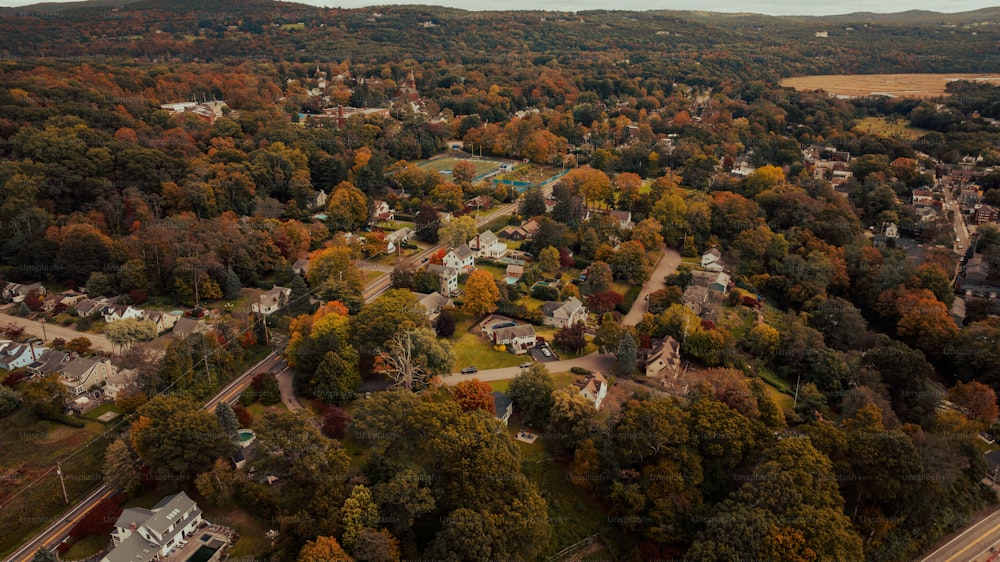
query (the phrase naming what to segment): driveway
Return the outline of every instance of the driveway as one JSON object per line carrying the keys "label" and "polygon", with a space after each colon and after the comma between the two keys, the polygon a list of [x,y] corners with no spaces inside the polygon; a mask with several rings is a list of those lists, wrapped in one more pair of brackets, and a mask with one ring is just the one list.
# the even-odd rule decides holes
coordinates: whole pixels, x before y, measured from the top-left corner
{"label": "driveway", "polygon": [[293,374],[287,363],[283,360],[275,367],[281,367],[276,376],[282,401],[285,406],[291,411],[304,407],[297,397],[294,391],[293,380]]}
{"label": "driveway", "polygon": [[[557,361],[545,364],[550,373],[568,372],[573,367],[582,367],[593,371],[597,370],[603,373],[611,373],[612,368],[617,361],[613,355],[603,355],[596,352],[573,359]],[[518,367],[509,367],[496,369],[481,370],[477,373],[465,375],[456,373],[442,377],[445,384],[454,385],[465,380],[477,379],[484,382],[514,379],[522,370]]]}
{"label": "driveway", "polygon": [[645,284],[637,297],[628,313],[624,317],[622,323],[626,325],[634,325],[639,323],[647,309],[646,297],[650,294],[665,287],[664,278],[674,273],[681,262],[681,257],[678,251],[672,248],[666,247],[658,262],[654,266],[649,279]]}
{"label": "driveway", "polygon": [[105,351],[113,354],[116,350],[110,341],[102,335],[89,332],[80,332],[70,328],[48,322],[44,323],[44,331],[40,321],[27,319],[0,313],[0,326],[5,326],[12,323],[24,328],[25,332],[44,340],[43,333],[48,337],[44,341],[48,344],[54,339],[61,338],[68,342],[74,338],[85,337],[91,341],[93,350]]}

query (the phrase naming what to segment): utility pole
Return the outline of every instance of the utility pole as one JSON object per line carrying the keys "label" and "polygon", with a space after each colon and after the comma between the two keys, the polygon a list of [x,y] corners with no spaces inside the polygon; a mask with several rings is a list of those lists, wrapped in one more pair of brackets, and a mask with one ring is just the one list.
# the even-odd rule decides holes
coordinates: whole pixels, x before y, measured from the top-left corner
{"label": "utility pole", "polygon": [[39,320],[39,324],[40,322],[43,332],[43,344],[46,340],[47,342],[47,337],[45,327],[45,319],[43,318]]}
{"label": "utility pole", "polygon": [[65,502],[68,506],[69,502],[62,471],[61,468],[61,461],[57,461],[57,473],[60,477],[60,481]]}
{"label": "utility pole", "polygon": [[801,376],[801,374],[797,375],[797,380],[795,392],[793,403],[793,411],[797,406],[797,398],[799,390],[799,384]]}

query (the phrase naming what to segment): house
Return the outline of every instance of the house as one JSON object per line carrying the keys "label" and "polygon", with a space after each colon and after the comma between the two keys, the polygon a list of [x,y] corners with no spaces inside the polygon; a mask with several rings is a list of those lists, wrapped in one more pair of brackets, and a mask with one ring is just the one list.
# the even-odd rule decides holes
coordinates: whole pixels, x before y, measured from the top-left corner
{"label": "house", "polygon": [[506,426],[512,413],[512,399],[502,392],[496,391],[492,393],[492,395],[495,407],[495,413],[496,419],[500,420]]}
{"label": "house", "polygon": [[273,285],[271,289],[259,295],[257,302],[253,303],[251,306],[252,311],[266,316],[274,313],[286,304],[292,289]]}
{"label": "house", "polygon": [[28,365],[28,371],[34,375],[43,376],[60,372],[66,364],[75,357],[65,352],[50,349],[40,354],[35,362]]}
{"label": "house", "polygon": [[477,236],[468,243],[469,247],[476,252],[476,257],[483,258],[498,259],[506,255],[508,249],[506,243],[502,242],[496,234],[489,230],[477,235]]}
{"label": "house", "polygon": [[507,350],[517,355],[526,354],[528,350],[536,344],[536,335],[532,325],[525,324],[520,325],[508,326],[492,330],[492,337],[494,345],[502,345],[506,346]]}
{"label": "house", "polygon": [[700,265],[704,268],[720,260],[721,260],[721,253],[718,249],[713,247],[702,255]]}
{"label": "house", "polygon": [[374,222],[385,222],[394,220],[394,214],[395,212],[385,200],[376,200],[374,203],[374,208],[372,218]]}
{"label": "house", "polygon": [[912,192],[912,203],[925,202],[929,202],[934,200],[934,194],[930,190],[920,189],[914,189]]}
{"label": "house", "polygon": [[439,276],[441,284],[440,293],[450,295],[458,289],[458,279],[459,273],[457,269],[439,264],[431,264],[427,266],[428,271],[435,273]]}
{"label": "house", "polygon": [[61,313],[74,306],[80,301],[86,298],[86,294],[75,291],[70,290],[56,294],[51,294],[46,297],[42,304],[42,311],[48,314],[56,314]]}
{"label": "house", "polygon": [[684,292],[681,299],[681,304],[694,312],[695,314],[700,315],[702,312],[706,302],[708,301],[709,291],[707,287],[699,285],[690,285]]}
{"label": "house", "polygon": [[203,522],[201,508],[183,491],[177,494],[165,497],[151,509],[132,507],[125,509],[115,523],[115,528],[111,534],[113,549],[102,558],[100,562],[146,562],[163,558],[185,539],[192,537]]}
{"label": "house", "polygon": [[534,237],[540,230],[541,227],[540,222],[534,219],[527,220],[519,227],[527,233],[527,238],[529,239]]}
{"label": "house", "polygon": [[693,271],[693,284],[707,288],[711,291],[719,292],[725,295],[728,291],[731,278],[729,275],[723,272],[699,271]]}
{"label": "house", "polygon": [[113,305],[106,308],[103,313],[103,316],[106,323],[110,324],[117,321],[128,319],[142,319],[144,315],[144,311],[136,308],[130,305]]}
{"label": "house", "polygon": [[960,297],[956,297],[949,311],[949,315],[958,327],[962,327],[964,323],[966,315],[966,301]]}
{"label": "house", "polygon": [[94,315],[103,314],[106,309],[114,303],[105,297],[99,297],[94,299],[85,298],[78,301],[73,307],[73,312],[78,316],[84,318]]}
{"label": "house", "polygon": [[646,359],[645,376],[651,378],[655,378],[674,377],[679,371],[681,363],[679,349],[679,343],[670,336],[667,336],[664,340],[656,342],[648,355]]}
{"label": "house", "polygon": [[434,320],[440,313],[442,309],[452,304],[452,300],[448,297],[436,291],[429,294],[416,294],[419,304],[424,310],[427,316],[430,320]]}
{"label": "house", "polygon": [[915,207],[914,208],[914,212],[917,217],[922,223],[931,221],[935,219],[937,215],[937,213],[933,207],[925,205],[920,205]]}
{"label": "house", "polygon": [[9,341],[0,342],[0,369],[4,369],[8,371],[28,366],[36,362],[41,355],[49,349],[46,347],[36,346],[32,343],[24,344],[20,344]]}
{"label": "house", "polygon": [[298,275],[303,276],[308,272],[308,257],[301,257],[294,262],[291,268],[294,273]]}
{"label": "house", "polygon": [[505,282],[509,285],[515,285],[520,280],[524,273],[524,265],[508,264],[505,270]]}
{"label": "house", "polygon": [[204,333],[208,331],[208,327],[203,319],[197,319],[186,317],[182,317],[177,320],[172,329],[173,336],[184,340],[191,335],[198,333]]}
{"label": "house", "polygon": [[71,395],[76,396],[82,395],[93,388],[100,387],[106,380],[117,372],[117,367],[111,364],[110,360],[105,358],[98,360],[80,357],[72,358],[68,363],[63,364],[60,373],[61,382],[69,389]]}
{"label": "house", "polygon": [[968,261],[965,270],[965,277],[966,283],[981,285],[985,284],[989,275],[990,266],[982,257],[974,257]]}
{"label": "house", "polygon": [[493,206],[494,202],[493,198],[488,195],[480,195],[469,200],[464,203],[464,211],[467,213],[477,210],[484,209],[489,209]]}
{"label": "house", "polygon": [[105,380],[104,393],[105,399],[113,401],[117,399],[120,395],[124,394],[134,389],[138,388],[138,379],[135,370],[125,369],[117,372],[111,375]]}
{"label": "house", "polygon": [[8,283],[0,290],[0,294],[5,302],[11,302],[18,303],[23,302],[28,295],[35,293],[41,296],[46,295],[45,287],[40,283],[36,283],[27,285],[16,283]]}
{"label": "house", "polygon": [[608,384],[606,379],[600,372],[595,371],[582,380],[574,383],[580,390],[579,394],[583,396],[593,403],[596,409],[600,410],[607,393]]}
{"label": "house", "polygon": [[442,260],[443,265],[453,268],[461,272],[469,272],[474,268],[475,262],[475,255],[466,243],[459,246],[453,248],[446,253]]}
{"label": "house", "polygon": [[152,322],[157,326],[157,333],[162,333],[172,328],[179,319],[179,316],[161,311],[144,311],[141,319]]}
{"label": "house", "polygon": [[507,239],[514,241],[522,241],[531,237],[528,231],[519,226],[506,226],[498,232],[498,238]]}
{"label": "house", "polygon": [[571,297],[565,301],[561,302],[548,301],[542,306],[543,322],[546,325],[561,328],[574,325],[580,322],[585,322],[587,317],[587,309],[580,300],[575,297]]}
{"label": "house", "polygon": [[973,213],[973,220],[976,224],[995,223],[1000,222],[1000,210],[989,205],[980,205]]}
{"label": "house", "polygon": [[624,230],[629,230],[633,228],[632,216],[630,211],[614,210],[609,210],[606,214],[617,222],[618,227]]}
{"label": "house", "polygon": [[414,230],[407,227],[405,227],[398,230],[390,232],[384,237],[387,244],[385,254],[391,254],[404,244],[408,243],[409,239],[415,234]]}

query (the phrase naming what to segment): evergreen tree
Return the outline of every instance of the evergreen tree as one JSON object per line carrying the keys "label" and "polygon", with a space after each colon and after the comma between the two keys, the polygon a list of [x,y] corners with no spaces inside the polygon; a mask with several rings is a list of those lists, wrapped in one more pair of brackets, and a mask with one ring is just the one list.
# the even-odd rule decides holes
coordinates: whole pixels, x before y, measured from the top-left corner
{"label": "evergreen tree", "polygon": [[625,330],[621,338],[618,349],[616,354],[618,361],[615,367],[619,374],[624,375],[629,375],[635,373],[636,369],[637,348],[637,344],[635,339],[629,331]]}
{"label": "evergreen tree", "polygon": [[229,268],[226,276],[224,290],[224,299],[229,300],[233,300],[239,297],[240,291],[242,287],[241,281],[232,268]]}
{"label": "evergreen tree", "polygon": [[545,199],[540,189],[534,188],[528,190],[525,194],[519,206],[519,212],[522,217],[528,218],[540,215],[544,215],[546,211]]}
{"label": "evergreen tree", "polygon": [[216,408],[215,413],[220,425],[225,433],[234,441],[238,438],[239,422],[231,406],[226,401],[221,401]]}

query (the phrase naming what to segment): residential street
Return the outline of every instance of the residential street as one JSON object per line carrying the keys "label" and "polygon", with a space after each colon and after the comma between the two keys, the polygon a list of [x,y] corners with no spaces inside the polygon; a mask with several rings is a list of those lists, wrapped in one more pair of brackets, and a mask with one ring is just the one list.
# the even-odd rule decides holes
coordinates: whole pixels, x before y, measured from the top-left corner
{"label": "residential street", "polygon": [[[47,322],[44,327],[44,334],[49,338],[44,340],[47,344],[56,338],[61,338],[67,341],[80,337],[86,337],[91,341],[93,349],[112,353],[116,351],[110,341],[102,335],[86,332],[79,332],[74,329]],[[12,323],[25,328],[26,332],[43,339],[43,327],[38,321],[21,318],[2,313],[0,313],[0,326],[4,326]]]}
{"label": "residential street", "polygon": [[973,524],[922,560],[922,562],[983,562],[996,559],[996,553],[989,550],[1000,542],[1000,511],[995,511],[983,519]]}

